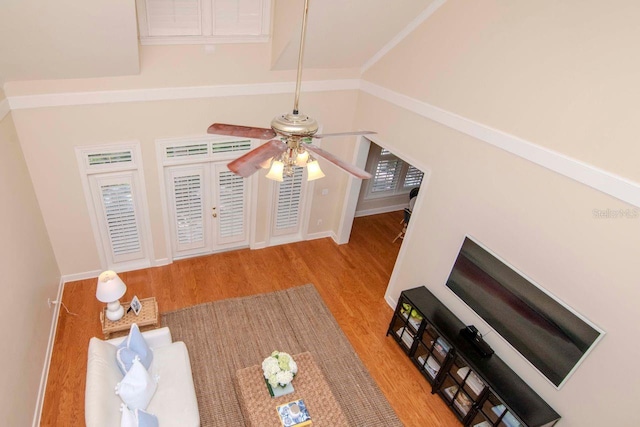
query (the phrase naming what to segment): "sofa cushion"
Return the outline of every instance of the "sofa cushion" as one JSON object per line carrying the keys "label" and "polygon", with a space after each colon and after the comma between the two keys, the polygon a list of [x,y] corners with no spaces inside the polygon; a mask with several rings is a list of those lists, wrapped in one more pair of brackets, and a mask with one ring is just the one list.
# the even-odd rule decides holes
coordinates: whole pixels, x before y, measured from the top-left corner
{"label": "sofa cushion", "polygon": [[90,427],[94,425],[115,426],[119,424],[121,415],[119,409],[122,400],[114,393],[114,389],[118,382],[122,380],[122,375],[114,361],[116,356],[116,346],[96,338],[91,338],[88,350],[88,360],[85,396],[85,411],[88,416],[86,424]]}
{"label": "sofa cushion", "polygon": [[143,410],[137,409],[131,412],[123,403],[121,407],[122,415],[120,427],[159,427],[158,418],[154,415],[147,412]]}
{"label": "sofa cushion", "polygon": [[153,353],[139,329],[138,324],[132,323],[129,334],[125,340],[120,344],[118,345],[117,364],[124,376],[127,373],[131,367],[134,357],[138,355],[143,366],[148,370],[153,359]]}
{"label": "sofa cushion", "polygon": [[156,415],[163,427],[194,427],[200,425],[199,413],[187,347],[183,342],[178,341],[169,346],[154,348],[154,362],[150,371],[159,376],[159,387],[146,410],[151,413]]}
{"label": "sofa cushion", "polygon": [[116,385],[115,392],[119,395],[123,402],[127,405],[129,409],[146,409],[157,388],[157,382],[149,373],[141,363],[137,355],[130,369],[121,381]]}

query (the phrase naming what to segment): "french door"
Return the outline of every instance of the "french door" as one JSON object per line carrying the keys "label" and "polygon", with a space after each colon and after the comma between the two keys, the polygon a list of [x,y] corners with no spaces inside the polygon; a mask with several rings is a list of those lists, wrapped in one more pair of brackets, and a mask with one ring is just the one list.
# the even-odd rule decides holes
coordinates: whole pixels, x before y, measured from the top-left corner
{"label": "french door", "polygon": [[172,248],[174,258],[178,258],[215,252],[236,247],[249,246],[249,206],[248,201],[250,181],[234,174],[227,169],[226,162],[217,163],[211,162],[165,167],[165,175]]}

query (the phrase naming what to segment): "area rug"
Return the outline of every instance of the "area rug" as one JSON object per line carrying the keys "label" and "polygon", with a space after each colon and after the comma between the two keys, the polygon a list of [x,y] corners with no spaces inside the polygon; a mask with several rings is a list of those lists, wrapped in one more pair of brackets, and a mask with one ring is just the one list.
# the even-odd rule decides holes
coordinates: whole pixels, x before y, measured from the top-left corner
{"label": "area rug", "polygon": [[174,341],[184,341],[189,351],[202,427],[219,426],[244,426],[245,422],[234,385],[235,372],[239,369],[258,364],[275,349],[293,354],[309,351],[323,372],[335,397],[352,426],[398,426],[402,425],[388,402],[367,371],[313,285],[308,284],[276,292],[203,304],[168,313],[162,315],[162,324],[169,327]]}

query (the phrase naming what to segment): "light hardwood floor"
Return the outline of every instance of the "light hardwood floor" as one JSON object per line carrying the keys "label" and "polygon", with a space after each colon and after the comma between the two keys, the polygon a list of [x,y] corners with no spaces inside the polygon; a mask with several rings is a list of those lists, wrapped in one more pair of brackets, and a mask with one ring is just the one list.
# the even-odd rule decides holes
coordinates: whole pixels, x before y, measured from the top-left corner
{"label": "light hardwood floor", "polygon": [[[458,421],[439,397],[430,394],[430,387],[391,337],[386,337],[386,331],[393,311],[384,300],[384,295],[401,243],[392,241],[399,231],[402,212],[396,212],[355,219],[350,243],[338,246],[328,238],[256,250],[242,250],[177,261],[169,265],[120,274],[128,289],[121,301],[128,301],[135,295],[142,297],[156,296],[161,313],[200,303],[273,291],[308,283],[313,283],[372,376],[406,426],[431,426],[438,427],[459,425]],[[102,337],[99,319],[99,313],[103,305],[95,299],[96,278],[66,283],[62,300],[75,316],[61,309],[44,402],[41,426],[84,426],[84,396],[88,340],[93,336]]]}

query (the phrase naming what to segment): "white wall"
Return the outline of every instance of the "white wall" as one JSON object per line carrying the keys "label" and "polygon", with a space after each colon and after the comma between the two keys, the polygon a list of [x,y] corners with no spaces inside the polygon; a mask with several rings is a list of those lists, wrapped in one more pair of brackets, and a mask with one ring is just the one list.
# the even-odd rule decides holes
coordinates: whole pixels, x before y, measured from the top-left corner
{"label": "white wall", "polygon": [[0,312],[0,336],[5,344],[0,359],[2,386],[0,392],[0,424],[8,426],[25,426],[31,424],[42,373],[52,317],[52,311],[47,304],[47,298],[56,299],[60,276],[19,143],[10,114],[0,121],[0,147],[3,153],[0,157],[0,197],[3,201],[3,206],[0,210],[0,234],[2,241],[0,248],[0,268],[4,272],[1,286],[4,298],[3,308]]}
{"label": "white wall", "polygon": [[136,74],[139,70],[136,13],[134,0],[99,0],[88,2],[79,2],[72,0],[59,0],[55,2],[28,2],[17,0],[3,0],[0,18],[2,33],[0,40],[0,86],[6,81],[115,75]]}
{"label": "white wall", "polygon": [[[562,426],[640,425],[640,415],[632,409],[638,397],[640,366],[637,362],[640,345],[630,338],[639,334],[640,326],[633,320],[640,291],[637,285],[637,255],[640,251],[640,209],[578,182],[374,96],[363,94],[359,100],[356,125],[362,128],[374,127],[379,133],[372,138],[411,160],[419,168],[430,171],[429,183],[423,186],[386,296],[395,301],[403,289],[425,285],[467,324],[476,324],[483,333],[489,328],[444,286],[464,235],[472,236],[607,332],[604,338],[559,391],[494,333],[486,338],[500,356],[563,417]],[[629,58],[627,50],[640,35],[640,27],[632,23],[640,8],[635,2],[618,2],[614,8],[598,2],[467,2],[451,0],[368,73],[364,79],[395,92],[466,117],[638,182],[637,170],[639,122],[630,118],[638,108],[627,99],[639,89],[634,75],[640,68],[640,57]],[[624,210],[628,216],[605,219],[594,216],[594,210]]]}
{"label": "white wall", "polygon": [[[149,102],[25,109],[13,111],[16,126],[59,266],[63,275],[94,271],[107,266],[101,266],[89,219],[74,147],[105,143],[138,140],[141,144],[155,260],[170,257],[165,244],[165,234],[162,211],[155,141],[162,138],[203,135],[212,122],[267,126],[275,115],[289,110],[292,97],[288,94]],[[346,180],[346,174],[320,160],[327,177],[316,185],[316,204],[310,219],[310,234],[336,229]],[[303,94],[308,107],[305,112],[312,115],[330,131],[350,129],[357,96],[355,91]],[[353,141],[337,138],[323,142],[323,147],[344,158],[350,158]],[[259,217],[258,241],[264,240],[267,226]],[[323,188],[332,188],[327,197],[319,194]]]}

